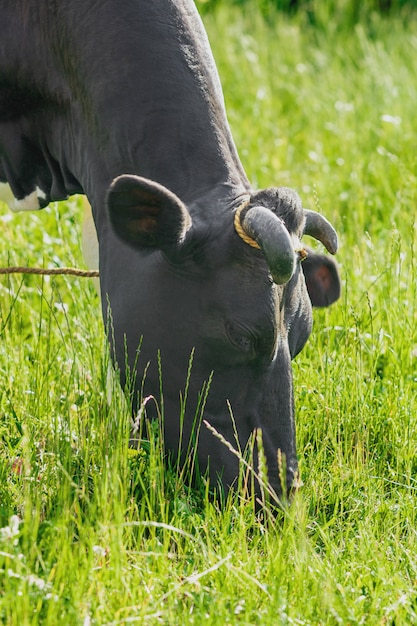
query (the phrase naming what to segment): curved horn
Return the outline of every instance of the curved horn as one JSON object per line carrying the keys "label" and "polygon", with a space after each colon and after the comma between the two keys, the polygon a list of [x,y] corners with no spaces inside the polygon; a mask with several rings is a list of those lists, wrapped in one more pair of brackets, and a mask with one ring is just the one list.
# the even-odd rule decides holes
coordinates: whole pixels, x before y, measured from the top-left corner
{"label": "curved horn", "polygon": [[284,284],[289,281],[294,272],[296,259],[294,250],[294,246],[288,231],[282,221],[270,210],[260,206],[256,206],[249,209],[243,216],[240,222],[243,229],[248,236],[256,241],[265,256],[275,284]]}
{"label": "curved horn", "polygon": [[338,247],[338,240],[336,232],[330,223],[320,214],[310,210],[304,210],[305,218],[304,234],[311,236],[322,243],[331,254],[336,254]]}

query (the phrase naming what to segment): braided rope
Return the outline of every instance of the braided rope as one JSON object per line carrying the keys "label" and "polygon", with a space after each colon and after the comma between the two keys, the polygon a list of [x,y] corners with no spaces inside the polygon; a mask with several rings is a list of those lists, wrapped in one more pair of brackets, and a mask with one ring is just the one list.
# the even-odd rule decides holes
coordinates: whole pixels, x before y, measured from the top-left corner
{"label": "braided rope", "polygon": [[22,274],[45,275],[71,275],[90,278],[99,276],[99,270],[83,270],[76,268],[67,267],[63,268],[36,268],[17,266],[11,266],[13,267],[0,268],[0,274],[7,275],[19,273]]}
{"label": "braided rope", "polygon": [[256,249],[260,249],[259,244],[251,237],[245,232],[241,224],[240,216],[242,211],[249,205],[250,199],[246,198],[241,205],[236,209],[234,217],[234,227],[237,233],[242,240],[247,244]]}

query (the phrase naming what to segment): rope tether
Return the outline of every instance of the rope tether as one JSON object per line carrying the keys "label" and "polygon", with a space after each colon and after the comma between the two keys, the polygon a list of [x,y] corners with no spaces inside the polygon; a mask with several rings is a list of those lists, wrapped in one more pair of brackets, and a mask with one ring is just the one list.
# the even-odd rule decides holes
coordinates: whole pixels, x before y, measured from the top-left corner
{"label": "rope tether", "polygon": [[83,270],[69,267],[59,268],[37,268],[17,266],[11,266],[13,267],[0,268],[0,274],[6,275],[19,273],[22,274],[47,275],[71,275],[90,278],[99,276],[99,270]]}
{"label": "rope tether", "polygon": [[[69,267],[59,268],[37,268],[18,266],[10,266],[12,267],[0,268],[0,275],[21,274],[44,275],[71,275],[81,277],[91,278],[99,276],[99,270],[83,270]],[[244,231],[241,225],[240,218],[241,211],[250,204],[250,199],[246,198],[236,210],[234,217],[234,226],[237,233],[245,243],[255,248],[260,249],[259,244]]]}
{"label": "rope tether", "polygon": [[242,240],[247,244],[256,249],[260,249],[259,244],[251,237],[245,232],[241,224],[240,216],[242,211],[249,205],[251,199],[246,198],[238,208],[236,209],[234,217],[234,227],[237,233]]}

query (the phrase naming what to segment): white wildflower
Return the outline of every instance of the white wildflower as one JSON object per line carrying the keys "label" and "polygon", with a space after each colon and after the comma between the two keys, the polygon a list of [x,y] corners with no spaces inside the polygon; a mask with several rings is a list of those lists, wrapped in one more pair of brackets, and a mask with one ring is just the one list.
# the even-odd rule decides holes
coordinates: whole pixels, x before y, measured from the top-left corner
{"label": "white wildflower", "polygon": [[97,545],[94,545],[92,548],[93,553],[99,557],[103,558],[104,557],[105,557],[107,553],[106,549],[101,546]]}
{"label": "white wildflower", "polygon": [[381,121],[397,126],[399,126],[400,125],[402,121],[401,117],[397,116],[393,116],[388,114],[385,114],[380,117]]}
{"label": "white wildflower", "polygon": [[340,112],[350,112],[354,111],[354,105],[355,104],[341,101],[336,101],[334,105],[335,109]]}
{"label": "white wildflower", "polygon": [[30,586],[32,586],[36,587],[40,590],[44,590],[47,585],[47,583],[42,579],[36,576],[36,575],[31,574],[27,577],[27,581]]}
{"label": "white wildflower", "polygon": [[18,541],[17,537],[19,533],[19,526],[21,522],[20,518],[16,515],[12,515],[9,521],[9,525],[0,529],[0,539],[4,541],[12,541],[13,545],[17,545]]}

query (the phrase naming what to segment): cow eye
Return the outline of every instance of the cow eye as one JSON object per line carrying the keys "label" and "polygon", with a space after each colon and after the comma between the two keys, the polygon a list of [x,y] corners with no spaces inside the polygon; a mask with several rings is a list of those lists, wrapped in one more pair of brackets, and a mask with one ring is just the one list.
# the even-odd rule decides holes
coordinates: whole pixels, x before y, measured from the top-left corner
{"label": "cow eye", "polygon": [[231,324],[227,324],[226,329],[228,337],[231,343],[237,348],[241,351],[248,353],[253,350],[254,344],[253,339],[247,334],[239,328]]}

